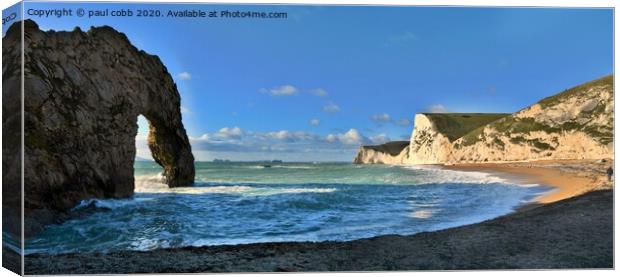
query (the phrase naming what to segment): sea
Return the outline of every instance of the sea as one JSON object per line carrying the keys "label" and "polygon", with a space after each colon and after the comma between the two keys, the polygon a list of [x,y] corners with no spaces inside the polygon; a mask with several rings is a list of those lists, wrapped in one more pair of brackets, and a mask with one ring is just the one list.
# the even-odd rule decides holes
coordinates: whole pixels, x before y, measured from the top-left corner
{"label": "sea", "polygon": [[250,162],[196,162],[195,186],[191,187],[169,188],[165,185],[161,167],[151,161],[135,161],[135,194],[129,199],[85,199],[71,211],[72,217],[61,224],[48,225],[44,230],[25,241],[25,254],[36,253],[108,252],[123,250],[147,251],[162,248],[296,241],[347,241],[391,234],[408,235],[480,222],[510,213],[520,206],[551,190],[548,186],[536,184],[518,184],[501,176],[483,172],[468,172],[449,170],[434,166],[357,165],[348,163],[280,163]]}

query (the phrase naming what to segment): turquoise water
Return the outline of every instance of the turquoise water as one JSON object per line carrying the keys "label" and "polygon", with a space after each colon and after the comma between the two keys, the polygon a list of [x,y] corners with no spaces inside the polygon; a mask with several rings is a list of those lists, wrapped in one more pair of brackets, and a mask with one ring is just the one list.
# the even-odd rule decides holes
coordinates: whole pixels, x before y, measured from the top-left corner
{"label": "turquoise water", "polygon": [[413,234],[483,221],[511,212],[514,208],[548,191],[549,187],[534,185],[516,185],[507,180],[486,173],[443,170],[436,167],[405,167],[374,165],[370,166],[341,163],[284,163],[265,168],[259,163],[196,163],[196,182],[194,187],[169,189],[162,183],[161,168],[152,162],[135,162],[136,192],[132,199],[110,200],[85,200],[72,211],[74,218],[58,225],[50,225],[43,232],[26,241],[26,253],[106,252],[116,250],[146,250],[177,247],[283,241],[343,241],[388,234]]}

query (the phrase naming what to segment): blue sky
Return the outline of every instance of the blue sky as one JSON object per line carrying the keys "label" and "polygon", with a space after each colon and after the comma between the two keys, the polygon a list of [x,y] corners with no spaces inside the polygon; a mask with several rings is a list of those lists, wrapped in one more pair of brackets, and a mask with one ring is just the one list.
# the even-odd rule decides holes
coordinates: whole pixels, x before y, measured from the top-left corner
{"label": "blue sky", "polygon": [[[414,114],[420,112],[514,112],[543,98],[578,84],[613,73],[613,10],[607,9],[392,7],[191,5],[108,4],[71,4],[27,3],[25,9],[58,8],[111,9],[127,8],[227,10],[288,12],[288,19],[117,18],[113,17],[93,18],[65,17],[33,18],[43,29],[72,30],[76,25],[86,31],[90,26],[109,25],[126,34],[137,47],[160,57],[174,78],[182,97],[183,121],[190,137],[195,156],[200,160],[223,158],[238,160],[280,159],[291,161],[351,161],[359,145],[407,139],[411,133]],[[139,156],[149,156],[143,139],[146,130],[143,118],[137,143]]]}

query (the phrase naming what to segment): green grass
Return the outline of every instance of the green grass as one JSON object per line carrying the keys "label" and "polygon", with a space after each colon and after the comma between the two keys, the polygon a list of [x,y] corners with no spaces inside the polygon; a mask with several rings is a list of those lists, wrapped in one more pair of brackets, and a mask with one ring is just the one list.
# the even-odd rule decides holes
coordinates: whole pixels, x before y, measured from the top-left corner
{"label": "green grass", "polygon": [[499,132],[508,135],[511,133],[526,133],[538,131],[543,131],[547,133],[556,133],[560,131],[560,128],[551,126],[538,122],[533,118],[518,118],[511,116],[512,117],[507,117],[490,125],[494,128]]}
{"label": "green grass", "polygon": [[542,108],[554,105],[560,102],[563,98],[570,97],[576,94],[586,91],[592,87],[601,86],[609,86],[613,88],[614,77],[613,75],[609,75],[586,83],[585,83],[563,91],[563,92],[554,95],[546,98],[538,102]]}
{"label": "green grass", "polygon": [[[463,142],[455,147],[469,146],[484,139],[483,131],[486,126],[497,131],[497,135],[501,135],[510,136],[516,134],[529,134],[530,132],[543,131],[549,134],[576,131],[583,131],[602,144],[606,144],[613,141],[613,128],[606,126],[593,126],[586,123],[582,124],[574,121],[566,122],[560,125],[550,125],[536,121],[536,118],[517,118],[511,115],[500,117],[496,120],[476,126],[475,119],[467,123],[473,123],[467,126],[455,124],[453,118],[461,114],[447,114],[446,118],[442,118],[438,115],[434,115],[433,121],[439,122],[438,128],[443,128],[443,131],[452,135],[448,137],[452,140],[469,127],[476,127],[461,135]],[[599,79],[580,85],[544,99],[538,102],[542,109],[561,103],[564,99],[575,96],[578,94],[587,92],[590,88],[603,86],[607,86],[613,89],[613,74]],[[510,143],[520,144],[527,143],[541,150],[554,150],[553,146],[546,143],[534,140],[528,140],[521,136],[517,136],[510,139]],[[605,112],[605,104],[599,104],[590,111],[584,112],[579,116],[582,118],[593,118]],[[493,138],[493,143],[503,147],[497,138]],[[482,118],[478,123],[482,123],[486,118]]]}
{"label": "green grass", "polygon": [[598,141],[603,144],[607,144],[611,142],[613,142],[613,136],[614,136],[612,128],[597,128],[593,126],[588,126],[584,128],[583,128],[582,132],[583,131],[590,136]]}
{"label": "green grass", "polygon": [[532,145],[538,149],[541,150],[555,150],[555,148],[549,144],[547,143],[541,142],[540,140],[536,139],[534,140],[530,140],[531,145]]}
{"label": "green grass", "polygon": [[510,138],[510,142],[514,144],[519,144],[526,143],[527,141],[524,137],[520,136],[516,137]]}
{"label": "green grass", "polygon": [[511,115],[504,113],[424,113],[435,125],[438,131],[447,137],[452,142],[461,137],[480,127],[502,118]]}
{"label": "green grass", "polygon": [[378,145],[367,146],[363,146],[364,149],[370,149],[381,152],[390,154],[391,156],[395,156],[399,155],[402,151],[402,150],[408,146],[409,146],[409,141],[392,141],[384,144]]}
{"label": "green grass", "polygon": [[504,149],[505,145],[505,143],[500,139],[496,137],[495,139],[494,137],[493,143],[498,146],[502,149]]}

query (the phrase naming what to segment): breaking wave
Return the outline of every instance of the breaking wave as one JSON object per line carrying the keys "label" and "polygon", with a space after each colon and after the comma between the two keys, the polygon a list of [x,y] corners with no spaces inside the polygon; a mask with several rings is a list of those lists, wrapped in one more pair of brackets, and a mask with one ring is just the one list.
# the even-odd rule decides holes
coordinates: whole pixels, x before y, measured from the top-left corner
{"label": "breaking wave", "polygon": [[432,167],[364,166],[345,164],[302,163],[275,165],[280,167],[254,170],[247,167],[261,165],[257,163],[196,164],[196,184],[191,187],[168,188],[159,168],[153,163],[136,163],[135,195],[127,199],[92,199],[83,201],[72,210],[74,217],[61,224],[47,226],[42,232],[26,241],[26,254],[37,253],[105,252],[120,250],[133,250],[146,251],[160,248],[265,242],[292,241],[344,241],[390,234],[405,235],[474,223],[503,215],[549,191],[546,186],[530,185],[516,185],[501,176],[480,172],[464,172]]}

